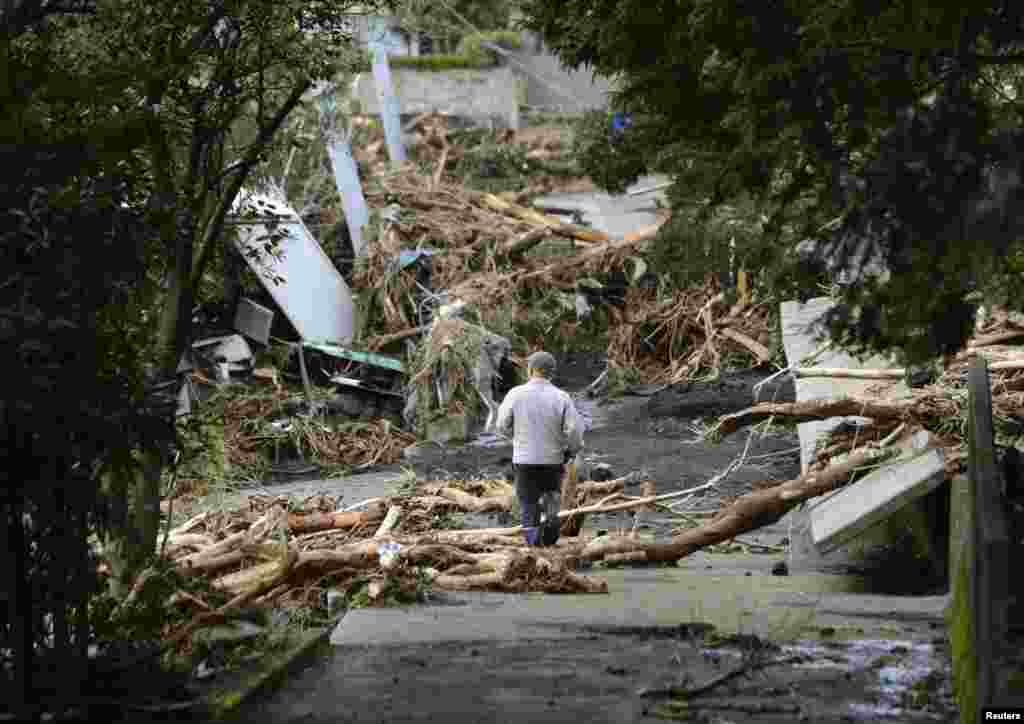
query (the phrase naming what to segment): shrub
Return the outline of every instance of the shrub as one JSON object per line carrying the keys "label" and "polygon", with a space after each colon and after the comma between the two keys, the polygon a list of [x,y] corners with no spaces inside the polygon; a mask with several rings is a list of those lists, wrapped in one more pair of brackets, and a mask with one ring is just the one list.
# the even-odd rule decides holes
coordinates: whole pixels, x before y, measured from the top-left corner
{"label": "shrub", "polygon": [[493,50],[483,47],[483,43],[491,43],[508,50],[518,50],[521,46],[521,39],[519,33],[512,31],[490,31],[492,32],[476,33],[465,36],[457,47],[457,55],[470,59],[481,67],[491,66],[497,64],[499,60],[498,56]]}

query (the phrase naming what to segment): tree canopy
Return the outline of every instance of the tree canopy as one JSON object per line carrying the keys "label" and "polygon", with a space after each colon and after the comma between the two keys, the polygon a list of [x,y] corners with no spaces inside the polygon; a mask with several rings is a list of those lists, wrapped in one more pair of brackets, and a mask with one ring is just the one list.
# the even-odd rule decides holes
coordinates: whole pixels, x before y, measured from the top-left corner
{"label": "tree canopy", "polygon": [[10,461],[0,494],[0,527],[11,556],[1,588],[12,592],[10,616],[0,622],[0,682],[15,677],[11,704],[26,714],[60,703],[38,693],[59,686],[71,697],[78,687],[70,667],[47,673],[34,689],[31,660],[36,649],[51,648],[68,655],[71,644],[83,664],[87,648],[86,601],[96,582],[87,536],[99,531],[115,584],[123,586],[155,550],[160,479],[173,438],[178,360],[192,340],[192,314],[200,278],[228,239],[227,219],[243,186],[256,184],[267,161],[281,145],[281,128],[312,86],[361,61],[348,12],[370,12],[381,3],[331,0],[15,0],[0,5],[0,152],[6,176],[0,188],[0,236],[4,263],[0,288],[0,336],[12,361],[0,402],[0,440]]}
{"label": "tree canopy", "polygon": [[760,258],[772,266],[796,265],[795,245],[806,238],[821,238],[818,250],[833,269],[872,258],[885,262],[887,281],[865,274],[843,288],[843,301],[830,321],[833,333],[854,349],[899,351],[913,361],[958,349],[970,329],[975,305],[980,298],[1020,305],[1019,242],[1024,225],[1014,206],[1022,192],[1021,94],[1024,90],[1024,6],[1006,1],[963,4],[940,2],[765,2],[758,0],[524,0],[525,21],[570,68],[585,67],[620,79],[613,105],[635,116],[629,148],[647,169],[669,173],[677,180],[672,196],[680,206],[696,197],[708,200],[705,211],[720,203],[749,198],[766,217],[761,240],[770,240],[771,253]]}

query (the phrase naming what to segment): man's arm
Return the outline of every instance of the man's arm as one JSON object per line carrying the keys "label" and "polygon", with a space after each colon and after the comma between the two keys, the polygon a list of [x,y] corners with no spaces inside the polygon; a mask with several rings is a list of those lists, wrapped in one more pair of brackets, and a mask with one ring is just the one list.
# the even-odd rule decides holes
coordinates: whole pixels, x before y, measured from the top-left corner
{"label": "man's arm", "polygon": [[583,434],[583,421],[579,416],[574,404],[571,399],[567,395],[566,403],[566,407],[563,417],[563,432],[565,436],[566,444],[568,452],[572,455],[576,454],[584,447]]}

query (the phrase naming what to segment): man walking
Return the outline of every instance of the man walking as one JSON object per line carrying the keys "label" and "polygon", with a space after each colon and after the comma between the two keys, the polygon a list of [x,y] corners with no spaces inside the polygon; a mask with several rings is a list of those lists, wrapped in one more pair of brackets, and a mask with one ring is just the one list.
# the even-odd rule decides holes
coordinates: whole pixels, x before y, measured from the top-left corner
{"label": "man walking", "polygon": [[[557,516],[560,505],[560,491],[564,465],[583,448],[583,424],[569,395],[551,383],[556,364],[553,355],[540,350],[527,358],[529,381],[509,391],[499,408],[496,425],[499,434],[513,433],[513,463],[516,471],[515,484],[521,512],[521,524],[525,529],[527,545],[553,545],[558,540],[559,524]],[[545,519],[543,527],[539,527],[542,513]]]}

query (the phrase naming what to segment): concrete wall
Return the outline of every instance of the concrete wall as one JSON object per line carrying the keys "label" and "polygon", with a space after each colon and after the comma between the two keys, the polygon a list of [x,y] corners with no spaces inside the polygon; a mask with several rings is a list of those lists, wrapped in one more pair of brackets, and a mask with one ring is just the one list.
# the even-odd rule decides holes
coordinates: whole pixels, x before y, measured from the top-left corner
{"label": "concrete wall", "polygon": [[[456,69],[439,72],[391,67],[392,79],[402,115],[435,112],[470,118],[483,122],[490,121],[512,128],[519,128],[519,115],[515,76],[510,68],[504,67],[489,69]],[[380,105],[372,75],[364,73],[358,81],[355,96],[360,102],[364,113],[379,114]]]}
{"label": "concrete wall", "polygon": [[525,81],[525,105],[535,109],[565,113],[579,113],[588,110],[608,107],[608,93],[613,86],[609,80],[595,77],[592,73],[584,70],[570,71],[563,68],[555,57],[545,53],[536,55],[520,52],[512,55],[508,66]]}
{"label": "concrete wall", "polygon": [[609,79],[597,77],[588,70],[570,71],[563,68],[557,58],[546,50],[541,41],[531,32],[522,32],[522,49],[509,55],[507,62],[516,74],[524,79],[525,87],[524,105],[532,108],[569,113],[577,113],[592,109],[606,108],[608,104],[608,93],[614,85]]}

